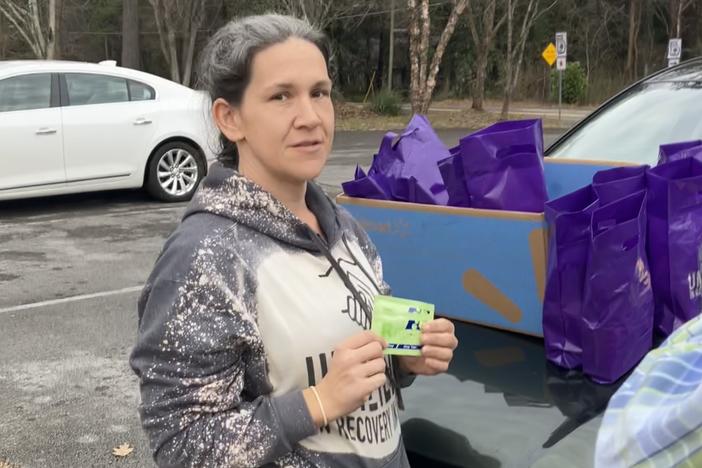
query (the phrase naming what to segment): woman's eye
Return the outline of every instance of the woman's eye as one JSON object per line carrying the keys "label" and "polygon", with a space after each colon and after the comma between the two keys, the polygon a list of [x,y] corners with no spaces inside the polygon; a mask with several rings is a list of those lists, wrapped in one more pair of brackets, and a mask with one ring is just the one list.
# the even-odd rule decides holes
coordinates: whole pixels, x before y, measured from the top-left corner
{"label": "woman's eye", "polygon": [[312,93],[313,97],[318,98],[323,97],[327,97],[331,94],[329,90],[321,89],[319,90],[317,90]]}
{"label": "woman's eye", "polygon": [[283,93],[281,93],[274,95],[271,99],[276,101],[280,101],[283,102],[287,100],[289,96],[287,94]]}

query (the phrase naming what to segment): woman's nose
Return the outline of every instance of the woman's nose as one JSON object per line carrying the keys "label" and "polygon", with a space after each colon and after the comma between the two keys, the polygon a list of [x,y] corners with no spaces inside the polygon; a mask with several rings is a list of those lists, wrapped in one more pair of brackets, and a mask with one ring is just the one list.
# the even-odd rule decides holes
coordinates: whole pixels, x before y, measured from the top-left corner
{"label": "woman's nose", "polygon": [[313,127],[320,124],[321,120],[313,101],[309,98],[304,98],[300,100],[298,105],[294,123],[296,127]]}

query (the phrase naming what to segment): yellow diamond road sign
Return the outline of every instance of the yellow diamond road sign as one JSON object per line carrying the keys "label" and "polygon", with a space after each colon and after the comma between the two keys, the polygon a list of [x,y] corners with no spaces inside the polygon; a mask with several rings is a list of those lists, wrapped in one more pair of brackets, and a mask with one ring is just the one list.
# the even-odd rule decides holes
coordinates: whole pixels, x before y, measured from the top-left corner
{"label": "yellow diamond road sign", "polygon": [[543,59],[551,66],[556,62],[557,56],[557,51],[555,46],[553,43],[549,43],[549,45],[543,50],[542,55]]}

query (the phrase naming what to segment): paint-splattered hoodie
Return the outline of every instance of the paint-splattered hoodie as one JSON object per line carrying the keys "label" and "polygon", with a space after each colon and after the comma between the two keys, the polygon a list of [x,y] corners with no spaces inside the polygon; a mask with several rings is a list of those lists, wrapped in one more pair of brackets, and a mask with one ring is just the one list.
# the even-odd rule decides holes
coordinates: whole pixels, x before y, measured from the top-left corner
{"label": "paint-splattered hoodie", "polygon": [[[374,295],[388,292],[377,253],[364,231],[347,212],[333,203],[315,184],[308,184],[306,203],[315,214],[325,235],[324,242],[269,193],[231,169],[215,164],[197,192],[176,231],[168,239],[139,300],[139,335],[129,363],[140,378],[141,397],[140,416],[158,466],[297,467],[407,467],[408,463],[401,440],[396,390],[389,383],[374,393],[364,407],[317,430],[302,395],[302,389],[319,382],[327,370],[336,344],[371,326],[358,301],[371,305]],[[328,258],[329,253],[346,274],[346,286]],[[395,370],[395,378],[404,385],[408,381]]]}

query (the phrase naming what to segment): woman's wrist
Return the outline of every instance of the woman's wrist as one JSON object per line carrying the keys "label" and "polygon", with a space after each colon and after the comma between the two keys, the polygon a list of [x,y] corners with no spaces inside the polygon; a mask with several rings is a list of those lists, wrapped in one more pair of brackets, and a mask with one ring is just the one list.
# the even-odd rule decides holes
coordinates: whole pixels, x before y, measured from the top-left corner
{"label": "woman's wrist", "polygon": [[324,404],[318,392],[317,393],[310,387],[302,391],[304,399],[311,417],[315,425],[320,428],[325,426],[325,423],[328,424],[328,420]]}

